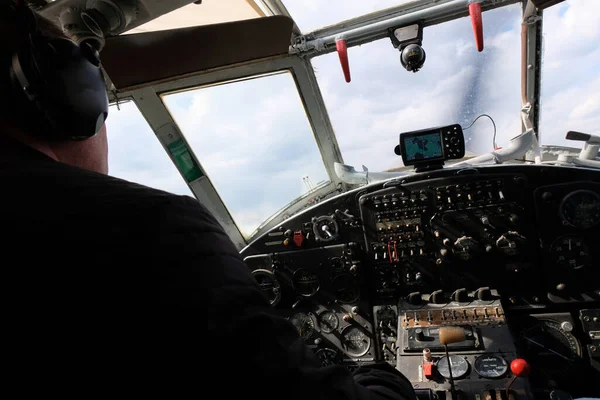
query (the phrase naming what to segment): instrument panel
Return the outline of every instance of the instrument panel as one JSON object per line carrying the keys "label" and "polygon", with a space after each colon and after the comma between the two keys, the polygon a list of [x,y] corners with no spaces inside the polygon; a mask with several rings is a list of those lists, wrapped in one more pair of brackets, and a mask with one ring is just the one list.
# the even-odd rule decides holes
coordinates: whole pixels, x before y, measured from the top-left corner
{"label": "instrument panel", "polygon": [[[377,362],[387,362],[399,369],[418,387],[440,393],[448,390],[448,369],[450,364],[459,390],[480,396],[500,396],[511,376],[510,362],[519,356],[531,363],[532,377],[511,383],[516,397],[543,397],[556,388],[585,397],[594,394],[578,383],[583,378],[600,377],[598,361],[600,333],[593,326],[600,304],[600,175],[597,171],[563,167],[515,165],[433,171],[361,187],[315,205],[259,238],[241,252],[270,303],[295,326],[300,337],[311,347],[323,365],[342,364],[350,368]],[[437,330],[444,326],[463,326],[467,339],[447,358],[435,340]]]}

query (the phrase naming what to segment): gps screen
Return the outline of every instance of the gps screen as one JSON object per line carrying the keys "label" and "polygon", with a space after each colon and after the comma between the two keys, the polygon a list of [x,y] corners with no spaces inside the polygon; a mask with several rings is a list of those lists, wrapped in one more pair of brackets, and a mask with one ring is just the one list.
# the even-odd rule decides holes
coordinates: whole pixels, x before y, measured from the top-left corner
{"label": "gps screen", "polygon": [[405,155],[406,161],[426,160],[440,158],[443,156],[442,150],[441,135],[440,133],[432,133],[418,136],[415,136],[404,138]]}

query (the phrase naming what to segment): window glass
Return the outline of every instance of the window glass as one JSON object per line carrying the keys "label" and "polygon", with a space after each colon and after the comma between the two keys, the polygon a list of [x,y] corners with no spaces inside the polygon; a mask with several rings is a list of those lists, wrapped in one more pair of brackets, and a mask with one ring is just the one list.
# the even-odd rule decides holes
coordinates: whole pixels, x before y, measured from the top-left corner
{"label": "window glass", "polygon": [[329,0],[284,0],[283,2],[292,17],[301,30],[306,33],[320,28],[370,13],[399,5],[415,0]]}
{"label": "window glass", "polygon": [[[496,122],[498,147],[506,146],[511,138],[521,133],[520,111],[521,107],[520,88],[520,46],[521,4],[513,4],[483,13],[485,39],[483,52],[477,52],[470,19],[467,17],[424,28],[423,47],[426,53],[426,62],[418,73],[407,72],[400,64],[400,52],[393,47],[389,38],[348,49],[352,83],[345,82],[337,54],[332,53],[311,59],[345,163],[359,169],[363,164],[374,172],[402,166],[401,158],[395,155],[393,150],[398,143],[398,135],[403,132],[457,123],[466,128],[479,114],[488,113]],[[483,154],[493,150],[493,125],[487,118],[480,118],[465,134],[467,153]]]}
{"label": "window glass", "polygon": [[581,147],[581,143],[565,140],[566,133],[571,130],[600,135],[600,0],[568,0],[557,5],[544,10],[543,23],[543,53],[541,99],[540,132],[542,145],[563,145],[573,147]]}
{"label": "window glass", "polygon": [[289,72],[212,86],[166,95],[163,99],[242,233],[248,238],[259,225],[294,200],[310,191],[321,183],[328,181],[327,173],[293,78]]}
{"label": "window glass", "polygon": [[107,124],[109,147],[109,175],[172,193],[193,196],[193,194],[139,110],[134,102],[128,102],[120,105],[120,111],[114,104],[110,108]]}

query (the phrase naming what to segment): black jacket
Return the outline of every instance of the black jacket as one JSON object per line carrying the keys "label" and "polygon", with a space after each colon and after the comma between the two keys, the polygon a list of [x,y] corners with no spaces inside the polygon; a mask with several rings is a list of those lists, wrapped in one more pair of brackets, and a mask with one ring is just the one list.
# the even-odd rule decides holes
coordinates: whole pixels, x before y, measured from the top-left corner
{"label": "black jacket", "polygon": [[3,256],[1,283],[5,300],[3,328],[5,335],[6,362],[11,372],[5,379],[24,393],[50,393],[65,396],[88,396],[102,393],[113,397],[140,396],[266,399],[397,399],[414,398],[410,382],[387,366],[359,370],[353,375],[340,365],[322,368],[288,321],[275,315],[231,242],[217,222],[202,205],[192,198],[174,195],[58,163],[38,152],[4,138],[0,142],[1,226],[5,234],[0,246]]}

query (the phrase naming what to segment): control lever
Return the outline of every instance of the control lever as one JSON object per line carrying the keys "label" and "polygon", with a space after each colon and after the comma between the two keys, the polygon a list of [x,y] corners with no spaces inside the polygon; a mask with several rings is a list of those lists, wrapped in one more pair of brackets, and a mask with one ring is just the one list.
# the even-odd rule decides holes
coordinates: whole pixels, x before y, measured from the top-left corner
{"label": "control lever", "polygon": [[530,367],[526,360],[521,358],[517,358],[511,362],[510,367],[512,374],[513,372],[513,377],[508,381],[506,389],[506,398],[510,400],[510,388],[514,382],[518,377],[527,377],[530,371]]}
{"label": "control lever", "polygon": [[457,327],[441,327],[439,330],[439,341],[444,347],[448,364],[452,397],[453,400],[458,400],[454,384],[451,361],[449,355],[448,348],[448,344],[457,343],[461,342],[466,340],[465,334],[463,328]]}

